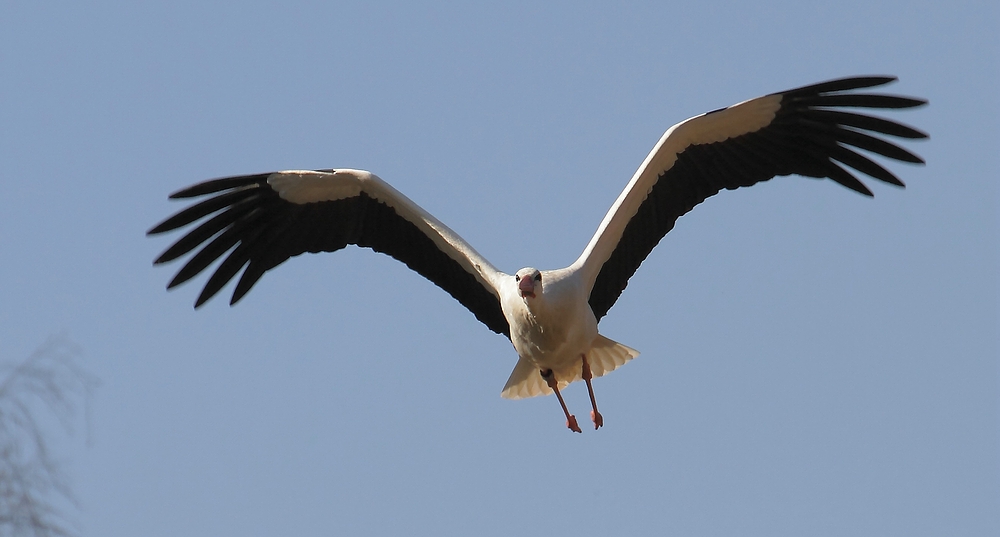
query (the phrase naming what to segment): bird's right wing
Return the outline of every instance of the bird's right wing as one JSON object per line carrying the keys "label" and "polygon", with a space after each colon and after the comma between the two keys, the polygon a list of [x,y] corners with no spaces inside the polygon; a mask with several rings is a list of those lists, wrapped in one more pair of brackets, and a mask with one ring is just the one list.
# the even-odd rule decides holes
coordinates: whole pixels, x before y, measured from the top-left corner
{"label": "bird's right wing", "polygon": [[353,244],[392,256],[448,292],[493,331],[509,336],[510,330],[499,302],[499,280],[504,276],[457,234],[410,200],[373,174],[358,170],[321,170],[317,171],[287,171],[216,179],[197,184],[170,195],[172,199],[209,196],[155,226],[147,233],[156,234],[174,230],[202,220],[155,260],[155,265],[171,261],[200,247],[168,285],[168,289],[181,284],[204,270],[217,259],[226,255],[207,282],[196,302],[196,308],[213,296],[242,270],[231,300],[231,305],[241,299],[264,273],[292,257],[303,253],[332,252]]}

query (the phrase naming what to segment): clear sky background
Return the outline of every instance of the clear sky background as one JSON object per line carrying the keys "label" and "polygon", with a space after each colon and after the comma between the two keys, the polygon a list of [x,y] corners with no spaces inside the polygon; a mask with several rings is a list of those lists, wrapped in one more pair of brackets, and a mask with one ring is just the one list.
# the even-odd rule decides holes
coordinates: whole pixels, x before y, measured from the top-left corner
{"label": "clear sky background", "polygon": [[[54,2],[1,0],[0,10],[0,359],[21,360],[55,333],[79,344],[83,366],[100,379],[86,430],[58,446],[80,504],[69,512],[83,535],[109,537],[323,535],[863,535],[1000,535],[1000,442],[998,438],[998,199],[1000,8],[996,2],[766,2],[524,3],[246,2]],[[927,159],[928,166],[890,165],[909,186],[903,190],[869,180],[874,200],[832,183],[793,177],[715,196],[683,218],[646,261],[601,326],[602,333],[642,351],[640,358],[594,384],[607,427],[570,434],[554,397],[509,402],[498,395],[517,358],[508,340],[489,331],[452,298],[396,261],[361,249],[296,258],[266,276],[236,308],[227,306],[231,288],[197,312],[191,308],[205,277],[169,293],[163,287],[181,265],[154,268],[150,262],[178,236],[147,238],[144,231],[183,206],[165,198],[176,189],[212,177],[293,168],[352,167],[374,171],[458,232],[502,270],[564,267],[576,258],[631,175],[665,128],[688,117],[770,92],[854,74],[895,74],[902,79],[886,91],[929,98],[931,106],[890,116],[931,133],[930,141],[905,144]],[[566,390],[568,404],[585,423],[589,403],[582,383]]]}

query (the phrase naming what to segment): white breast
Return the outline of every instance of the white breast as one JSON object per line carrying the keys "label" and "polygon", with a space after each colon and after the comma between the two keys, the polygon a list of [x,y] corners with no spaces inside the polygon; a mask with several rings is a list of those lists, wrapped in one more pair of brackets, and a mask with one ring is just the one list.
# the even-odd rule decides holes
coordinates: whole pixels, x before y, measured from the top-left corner
{"label": "white breast", "polygon": [[519,356],[534,363],[538,368],[559,370],[576,361],[589,350],[598,333],[596,319],[588,303],[578,272],[565,269],[542,272],[542,292],[533,298],[521,298],[513,278],[503,284],[502,297],[502,307],[511,329],[511,340]]}

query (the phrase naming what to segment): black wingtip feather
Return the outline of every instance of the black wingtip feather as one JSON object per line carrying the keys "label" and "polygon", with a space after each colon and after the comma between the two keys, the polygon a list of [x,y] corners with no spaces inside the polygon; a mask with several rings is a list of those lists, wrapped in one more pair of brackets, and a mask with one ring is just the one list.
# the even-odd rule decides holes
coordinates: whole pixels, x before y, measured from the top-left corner
{"label": "black wingtip feather", "polygon": [[837,164],[832,162],[828,162],[829,166],[826,175],[834,181],[848,188],[868,197],[874,197],[873,192],[852,174]]}
{"label": "black wingtip feather", "polygon": [[815,84],[804,86],[781,92],[779,93],[787,98],[797,97],[805,95],[813,95],[852,90],[874,87],[884,85],[897,80],[897,77],[889,75],[874,75],[872,76],[850,77],[831,80]]}
{"label": "black wingtip feather", "polygon": [[901,109],[917,107],[927,104],[927,100],[902,96],[881,94],[826,94],[797,97],[788,100],[796,105],[806,107],[829,108],[845,107],[866,108]]}
{"label": "black wingtip feather", "polygon": [[209,180],[188,187],[168,195],[170,199],[182,199],[196,197],[259,183],[274,173],[270,172],[268,173],[239,176],[233,176]]}
{"label": "black wingtip feather", "polygon": [[838,161],[878,180],[901,187],[905,187],[904,183],[893,174],[877,163],[858,153],[839,144],[831,147],[830,157]]}
{"label": "black wingtip feather", "polygon": [[801,116],[805,119],[824,124],[831,124],[855,128],[906,139],[924,139],[929,138],[927,134],[910,126],[880,117],[861,114],[839,110],[817,109],[807,109],[800,112]]}
{"label": "black wingtip feather", "polygon": [[924,160],[919,156],[901,147],[886,141],[852,129],[839,129],[837,132],[837,140],[843,143],[863,149],[892,159],[915,164],[924,164]]}

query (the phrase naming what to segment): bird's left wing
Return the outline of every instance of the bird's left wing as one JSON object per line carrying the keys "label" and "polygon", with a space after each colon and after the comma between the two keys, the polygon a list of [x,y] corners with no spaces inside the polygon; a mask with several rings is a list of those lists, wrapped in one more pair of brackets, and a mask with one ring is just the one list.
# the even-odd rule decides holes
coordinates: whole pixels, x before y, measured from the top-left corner
{"label": "bird's left wing", "polygon": [[903,186],[902,182],[887,170],[855,150],[859,149],[910,163],[924,163],[919,157],[868,132],[913,139],[926,138],[926,134],[893,121],[848,111],[842,108],[909,108],[927,103],[923,100],[897,96],[848,92],[852,90],[886,84],[896,78],[876,76],[839,79],[764,96],[689,119],[670,128],[657,143],[605,217],[588,246],[573,265],[591,287],[589,303],[598,320],[612,307],[636,269],[680,216],[720,190],[749,186],[779,175],[797,174],[817,178],[827,177],[868,197],[873,194],[842,164],[887,183]]}
{"label": "bird's left wing", "polygon": [[203,220],[153,262],[159,264],[173,260],[201,246],[168,284],[168,289],[181,284],[204,270],[217,259],[225,256],[205,285],[194,306],[201,306],[242,270],[230,303],[239,301],[265,272],[302,253],[332,252],[353,244],[392,256],[445,290],[465,306],[492,331],[509,336],[509,327],[500,307],[498,287],[502,274],[458,235],[420,207],[373,174],[358,170],[320,170],[316,171],[289,171],[216,179],[197,184],[170,195],[172,199],[209,196],[153,227],[148,234],[159,234]]}

